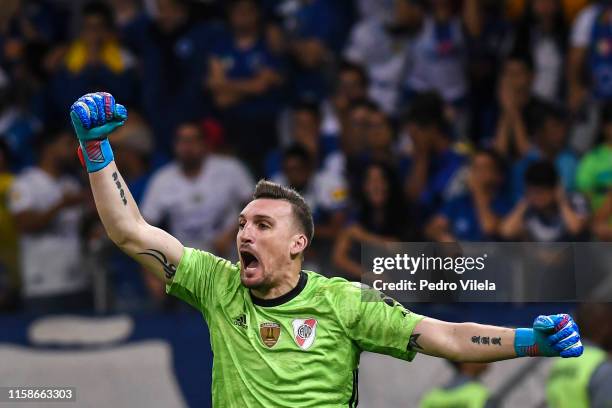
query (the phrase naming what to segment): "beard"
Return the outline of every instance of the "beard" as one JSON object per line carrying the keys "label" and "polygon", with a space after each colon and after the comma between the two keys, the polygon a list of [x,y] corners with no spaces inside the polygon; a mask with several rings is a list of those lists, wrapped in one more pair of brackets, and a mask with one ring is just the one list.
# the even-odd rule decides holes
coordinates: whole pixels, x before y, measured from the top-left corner
{"label": "beard", "polygon": [[256,290],[264,292],[268,290],[271,286],[263,276],[261,279],[255,280],[251,279],[247,279],[243,271],[241,271],[241,282],[243,286],[247,288],[252,290]]}

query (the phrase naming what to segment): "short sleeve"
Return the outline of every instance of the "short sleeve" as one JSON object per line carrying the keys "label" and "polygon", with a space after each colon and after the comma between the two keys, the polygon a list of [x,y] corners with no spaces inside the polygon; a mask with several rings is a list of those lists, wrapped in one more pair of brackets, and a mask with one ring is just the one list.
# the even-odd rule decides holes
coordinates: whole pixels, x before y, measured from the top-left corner
{"label": "short sleeve", "polygon": [[35,199],[34,195],[31,190],[27,186],[23,179],[17,179],[10,188],[8,198],[8,207],[11,213],[15,214],[33,208]]}
{"label": "short sleeve", "polygon": [[231,273],[238,273],[236,266],[229,261],[207,252],[189,248],[185,248],[174,277],[170,283],[166,285],[166,292],[188,303],[200,311],[205,312],[211,308],[215,301],[217,296],[215,288],[216,282],[223,279],[227,279]]}
{"label": "short sleeve", "polygon": [[391,298],[378,291],[365,287],[359,288],[348,283],[351,287],[350,299],[354,302],[352,309],[354,314],[348,316],[347,326],[348,336],[359,346],[361,350],[383,354],[411,362],[417,353],[409,346],[411,336],[416,326],[424,317],[413,313]]}
{"label": "short sleeve", "polygon": [[594,22],[597,16],[598,11],[597,7],[592,6],[584,9],[576,18],[573,25],[571,35],[571,47],[582,48],[588,47]]}

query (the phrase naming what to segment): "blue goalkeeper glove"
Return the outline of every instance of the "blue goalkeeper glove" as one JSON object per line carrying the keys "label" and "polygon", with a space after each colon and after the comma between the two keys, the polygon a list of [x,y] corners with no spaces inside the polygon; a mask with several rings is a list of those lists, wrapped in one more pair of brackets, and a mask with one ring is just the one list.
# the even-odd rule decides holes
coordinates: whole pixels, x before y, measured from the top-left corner
{"label": "blue goalkeeper glove", "polygon": [[114,97],[110,94],[105,92],[88,93],[78,99],[70,108],[70,117],[80,145],[78,151],[80,161],[90,173],[98,171],[107,166],[114,158],[107,135],[124,124],[127,119],[127,110],[123,105],[115,103]]}
{"label": "blue goalkeeper glove", "polygon": [[515,330],[515,340],[514,345],[517,356],[521,357],[526,356],[543,356],[550,357],[554,356],[569,357],[579,357],[583,352],[583,347],[580,336],[578,326],[569,314],[558,314],[549,316],[540,316],[534,320],[533,328],[520,328]]}

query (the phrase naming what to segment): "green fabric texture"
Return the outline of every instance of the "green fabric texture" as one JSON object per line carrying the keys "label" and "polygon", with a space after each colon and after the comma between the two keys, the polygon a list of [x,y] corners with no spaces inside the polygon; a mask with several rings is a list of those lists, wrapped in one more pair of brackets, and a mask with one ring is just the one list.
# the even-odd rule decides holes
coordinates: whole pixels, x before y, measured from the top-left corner
{"label": "green fabric texture", "polygon": [[[360,354],[363,350],[387,354],[410,362],[416,353],[408,347],[410,336],[415,326],[423,317],[410,312],[398,303],[387,298],[381,302],[381,296],[376,297],[377,301],[363,301],[360,286],[339,278],[329,279],[313,272],[307,272],[307,284],[297,296],[280,305],[268,307],[254,304],[249,291],[240,282],[240,266],[206,252],[186,248],[172,282],[166,288],[167,292],[187,302],[201,311],[209,327],[212,349],[214,354],[212,395],[214,407],[338,407],[355,406],[357,398],[356,380]],[[300,345],[299,333],[306,334],[307,340]],[[309,327],[304,326],[305,321],[309,322]]]}
{"label": "green fabric texture", "polygon": [[444,389],[440,388],[432,390],[423,397],[420,404],[420,408],[484,408],[490,396],[489,391],[481,384],[475,381],[471,381],[457,387],[449,389]]}
{"label": "green fabric texture", "polygon": [[606,353],[597,347],[585,346],[583,354],[579,358],[564,359],[560,359],[555,362],[551,369],[547,385],[547,397],[548,403],[551,408],[590,408],[588,393],[588,387],[591,377],[599,365],[603,363],[606,359]]}

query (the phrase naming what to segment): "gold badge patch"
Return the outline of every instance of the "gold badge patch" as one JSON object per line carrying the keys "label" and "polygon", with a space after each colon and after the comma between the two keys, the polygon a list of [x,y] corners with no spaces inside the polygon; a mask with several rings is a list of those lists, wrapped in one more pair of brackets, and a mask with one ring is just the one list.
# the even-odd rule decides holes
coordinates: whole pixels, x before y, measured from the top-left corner
{"label": "gold badge patch", "polygon": [[272,322],[265,322],[260,324],[260,335],[264,344],[268,347],[271,348],[277,343],[280,336],[281,329],[279,324]]}

